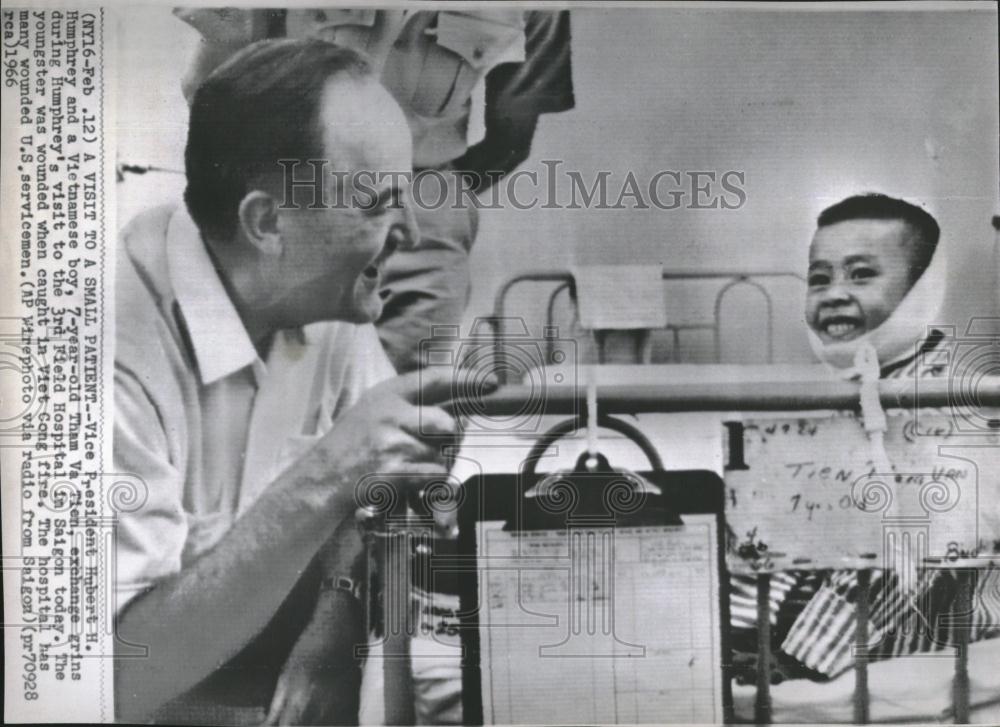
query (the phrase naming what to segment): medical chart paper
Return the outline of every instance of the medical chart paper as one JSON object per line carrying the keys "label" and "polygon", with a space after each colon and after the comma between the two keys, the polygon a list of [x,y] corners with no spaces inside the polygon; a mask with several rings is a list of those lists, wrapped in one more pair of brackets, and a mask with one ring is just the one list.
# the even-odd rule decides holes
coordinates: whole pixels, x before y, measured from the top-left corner
{"label": "medical chart paper", "polygon": [[480,639],[484,722],[489,724],[614,723],[716,723],[722,720],[720,664],[718,552],[715,516],[686,516],[683,527],[651,527],[504,532],[500,522],[483,522],[478,527],[480,586]]}

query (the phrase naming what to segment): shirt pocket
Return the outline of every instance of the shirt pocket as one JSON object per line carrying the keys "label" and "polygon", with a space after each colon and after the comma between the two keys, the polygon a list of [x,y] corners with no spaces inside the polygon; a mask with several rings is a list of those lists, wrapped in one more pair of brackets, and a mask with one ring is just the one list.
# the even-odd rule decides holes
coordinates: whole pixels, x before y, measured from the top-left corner
{"label": "shirt pocket", "polygon": [[494,66],[513,51],[515,55],[519,49],[523,59],[524,29],[522,13],[518,11],[487,11],[483,12],[438,12],[436,42],[429,45],[413,98],[413,111],[424,116],[454,116],[464,112],[475,84]]}
{"label": "shirt pocket", "polygon": [[286,17],[286,35],[290,38],[319,38],[362,53],[369,53],[376,34],[377,11],[373,9],[330,8],[288,9]]}

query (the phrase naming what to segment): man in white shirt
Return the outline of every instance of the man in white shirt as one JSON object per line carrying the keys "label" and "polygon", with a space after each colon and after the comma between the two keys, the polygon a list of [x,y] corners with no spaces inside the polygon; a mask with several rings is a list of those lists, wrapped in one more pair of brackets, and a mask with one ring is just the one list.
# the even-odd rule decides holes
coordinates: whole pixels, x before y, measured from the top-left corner
{"label": "man in white shirt", "polygon": [[[381,313],[379,292],[382,264],[396,246],[410,247],[417,232],[404,203],[407,190],[399,173],[377,181],[376,195],[365,204],[352,204],[351,172],[410,170],[412,150],[405,116],[357,53],[311,39],[255,43],[215,71],[193,99],[186,156],[186,210],[152,210],[124,230],[118,256],[114,451],[116,471],[138,475],[146,487],[138,506],[118,516],[116,571],[119,654],[135,653],[127,644],[146,646],[145,657],[116,659],[116,695],[119,720],[186,720],[173,706],[233,669],[232,662],[265,640],[256,657],[279,669],[292,644],[274,641],[275,622],[297,591],[309,591],[302,574],[318,571],[309,606],[282,620],[300,630],[318,596],[331,623],[358,624],[360,608],[352,589],[362,548],[354,521],[356,483],[369,473],[404,473],[414,480],[447,473],[440,446],[456,434],[454,420],[434,405],[449,397],[451,377],[433,372],[395,378],[371,324]],[[296,190],[303,198],[286,199],[279,159],[322,160],[331,174],[317,205],[310,189]],[[254,693],[252,668],[239,673],[245,699],[212,714],[188,712],[191,721],[249,722],[263,719],[271,693]],[[274,673],[261,677],[273,689]]]}

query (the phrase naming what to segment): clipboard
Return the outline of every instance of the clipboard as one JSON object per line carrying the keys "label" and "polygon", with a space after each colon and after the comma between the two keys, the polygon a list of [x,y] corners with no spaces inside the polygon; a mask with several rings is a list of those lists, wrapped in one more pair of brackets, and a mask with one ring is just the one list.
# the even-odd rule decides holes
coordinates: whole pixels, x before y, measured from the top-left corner
{"label": "clipboard", "polygon": [[[481,636],[481,618],[492,605],[480,603],[492,571],[482,569],[484,522],[501,538],[536,539],[560,531],[568,544],[570,533],[603,526],[596,513],[554,508],[536,493],[540,484],[553,479],[553,474],[534,474],[534,463],[553,441],[584,424],[580,419],[570,419],[542,436],[518,473],[476,475],[465,482],[458,512],[458,537],[453,557],[439,559],[433,570],[439,573],[457,573],[459,584],[459,619],[462,650],[462,694],[463,724],[484,725],[483,672],[492,667],[481,662],[489,648],[484,648]],[[700,526],[710,522],[711,552],[709,573],[714,574],[715,608],[700,608],[717,616],[710,621],[714,657],[711,664],[700,664],[698,668],[710,670],[717,708],[713,722],[732,722],[728,584],[725,558],[724,483],[716,473],[706,470],[665,471],[655,451],[640,431],[622,420],[600,416],[599,426],[614,429],[635,440],[650,456],[652,467],[647,471],[625,474],[637,477],[647,488],[642,505],[627,512],[614,523],[615,532],[645,543],[644,538],[661,538],[665,528],[671,533],[701,534]],[[558,666],[572,678],[572,670],[587,666],[588,659],[568,658]],[[634,714],[617,722],[665,722],[665,718],[636,719]],[[607,698],[617,700],[617,681],[607,685]],[[634,659],[613,659],[618,663],[634,665],[648,663]],[[658,616],[648,609],[642,614],[647,623]],[[592,482],[580,482],[580,488],[601,478],[595,475]],[[593,468],[599,474],[606,461]],[[698,528],[683,523],[698,521]],[[567,473],[560,473],[555,479],[568,477]],[[525,497],[534,489],[536,497]],[[619,600],[612,592],[611,602]],[[610,721],[604,718],[584,721]],[[608,660],[589,662],[608,664]]]}

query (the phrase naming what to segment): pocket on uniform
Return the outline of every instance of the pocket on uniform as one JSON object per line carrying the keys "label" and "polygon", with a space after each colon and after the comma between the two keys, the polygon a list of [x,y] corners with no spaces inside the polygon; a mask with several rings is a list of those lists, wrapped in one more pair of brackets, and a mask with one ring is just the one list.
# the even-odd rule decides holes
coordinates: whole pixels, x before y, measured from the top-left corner
{"label": "pocket on uniform", "polygon": [[292,8],[287,11],[286,20],[286,35],[290,38],[319,38],[361,52],[367,51],[372,32],[376,22],[376,9],[326,8]]}
{"label": "pocket on uniform", "polygon": [[466,114],[471,93],[477,82],[510,51],[520,49],[523,58],[523,27],[513,21],[511,13],[499,12],[491,14],[506,22],[484,17],[486,13],[439,12],[437,16],[436,41],[427,48],[421,72],[413,93],[405,96],[411,99],[412,109],[418,115],[430,118],[454,118]]}
{"label": "pocket on uniform", "polygon": [[437,43],[463,58],[466,63],[481,74],[497,63],[499,59],[512,49],[516,52],[519,43],[523,60],[523,36],[524,28],[521,12],[506,12],[490,13],[489,18],[483,14],[450,12],[440,12],[438,16]]}

